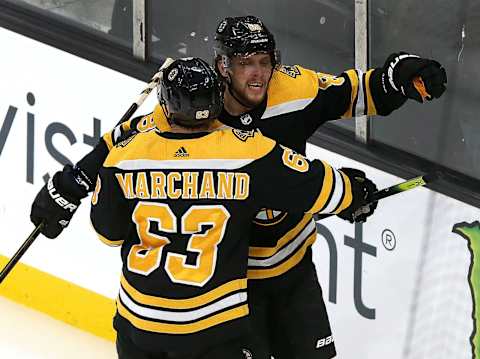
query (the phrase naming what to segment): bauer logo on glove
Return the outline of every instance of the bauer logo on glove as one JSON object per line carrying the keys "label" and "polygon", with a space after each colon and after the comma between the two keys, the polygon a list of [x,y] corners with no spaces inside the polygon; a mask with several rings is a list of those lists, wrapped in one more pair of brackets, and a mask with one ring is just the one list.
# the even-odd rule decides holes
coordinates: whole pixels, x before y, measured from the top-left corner
{"label": "bauer logo on glove", "polygon": [[47,184],[47,186],[48,192],[51,198],[61,207],[66,210],[68,210],[73,213],[77,208],[78,206],[71,203],[59,194],[55,187],[54,186],[53,181],[54,180],[50,179]]}

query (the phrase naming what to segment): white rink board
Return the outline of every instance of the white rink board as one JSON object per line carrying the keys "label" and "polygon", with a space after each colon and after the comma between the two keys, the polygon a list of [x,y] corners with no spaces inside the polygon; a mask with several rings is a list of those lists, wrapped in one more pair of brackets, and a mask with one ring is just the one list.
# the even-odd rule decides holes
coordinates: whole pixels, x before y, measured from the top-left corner
{"label": "white rink board", "polygon": [[[471,358],[468,339],[473,329],[471,317],[472,298],[467,279],[470,260],[466,241],[452,232],[453,225],[462,222],[472,222],[480,218],[480,210],[422,188],[382,200],[374,216],[355,234],[354,226],[333,217],[320,223],[334,239],[339,270],[333,278],[327,241],[321,235],[314,246],[314,256],[333,328],[339,358],[397,359],[402,358]],[[93,118],[100,119],[102,133],[112,127],[135,99],[146,84],[124,75],[6,30],[0,28],[0,41],[5,51],[0,59],[0,111],[2,122],[1,133],[8,132],[6,123],[13,118],[12,126],[0,152],[1,179],[0,184],[4,191],[0,199],[0,223],[3,229],[0,254],[12,256],[34,227],[28,219],[32,200],[43,184],[43,174],[56,172],[61,166],[49,152],[45,139],[47,128],[69,128],[76,142],[72,144],[62,133],[53,135],[53,146],[74,163],[92,148],[84,143],[84,135],[93,135]],[[116,297],[121,263],[119,249],[107,247],[98,240],[89,223],[89,200],[85,200],[71,223],[58,240],[52,241],[40,236],[23,258],[23,262],[111,298]],[[381,188],[397,183],[400,179],[311,145],[307,147],[309,157],[321,158],[338,167],[346,166],[364,169]],[[27,180],[27,118],[34,123],[33,184]],[[386,250],[381,241],[382,232],[388,229],[396,237],[396,247],[392,250]],[[353,250],[352,243],[358,243],[362,232],[364,247],[374,255]],[[150,112],[156,99],[153,94],[138,113]],[[27,93],[35,96],[35,105],[27,104]],[[449,337],[448,350],[445,350],[445,337]]]}
{"label": "white rink board", "polygon": [[[469,338],[473,330],[472,309],[473,301],[467,277],[471,258],[467,246],[467,241],[451,231],[455,224],[465,222],[470,223],[480,219],[480,210],[424,188],[419,188],[381,200],[374,215],[363,225],[358,225],[359,234],[355,235],[355,226],[335,217],[321,222],[329,231],[335,240],[338,258],[337,291],[336,303],[329,300],[332,276],[327,241],[320,234],[314,246],[314,257],[333,329],[339,358],[387,358],[391,359],[410,358],[471,358],[471,348]],[[339,167],[354,167],[364,170],[368,176],[374,179],[379,189],[393,185],[404,180],[309,144],[306,155],[311,158],[320,158]],[[387,230],[394,234],[396,246],[392,250],[386,249],[382,241],[382,233]],[[368,254],[345,244],[346,237],[354,238],[354,242],[368,248]],[[355,285],[358,291],[354,296],[354,273],[358,274]]]}
{"label": "white rink board", "polygon": [[[36,194],[44,183],[42,178],[47,172],[51,175],[63,167],[48,153],[45,137],[47,126],[57,123],[70,129],[76,142],[71,144],[65,135],[58,133],[50,137],[55,148],[74,163],[93,148],[84,143],[84,135],[93,136],[93,117],[101,120],[101,134],[113,127],[145,87],[145,83],[7,30],[0,28],[0,42],[4,49],[0,61],[0,117],[5,125],[7,112],[13,107],[17,109],[9,132],[0,155],[0,166],[2,170],[0,185],[4,190],[0,200],[0,222],[3,228],[0,244],[0,254],[11,257],[34,228],[29,220],[30,206]],[[99,241],[90,225],[89,214],[89,199],[84,199],[67,230],[56,241],[40,236],[21,260],[25,263],[112,298],[116,297],[118,287],[121,264],[118,248],[110,248]],[[34,146],[33,157],[34,169],[33,184],[27,181],[27,112],[34,116]],[[137,113],[147,113],[151,111],[156,100],[155,91]],[[27,93],[32,93],[36,99],[33,107],[27,103]]]}

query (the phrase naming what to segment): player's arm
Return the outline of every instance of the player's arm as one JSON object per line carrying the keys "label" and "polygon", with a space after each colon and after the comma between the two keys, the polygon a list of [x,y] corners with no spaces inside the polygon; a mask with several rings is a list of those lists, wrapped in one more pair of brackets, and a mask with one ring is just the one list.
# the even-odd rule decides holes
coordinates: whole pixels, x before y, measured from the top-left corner
{"label": "player's arm", "polygon": [[[53,175],[52,179],[47,182],[38,193],[32,204],[30,216],[31,221],[37,226],[43,221],[45,224],[42,230],[42,234],[49,238],[56,238],[69,223],[81,200],[87,196],[89,192],[93,191],[97,175],[109,152],[114,146],[127,138],[137,132],[142,132],[148,130],[154,126],[152,113],[148,115],[137,117],[127,121],[119,125],[104,135],[96,146],[86,155],[74,165],[66,165],[62,171],[58,171]],[[65,203],[58,199],[63,198]]]}
{"label": "player's arm", "polygon": [[366,207],[359,214],[358,210],[368,204],[372,195],[376,190],[376,186],[365,175],[362,171],[351,169],[336,169],[324,161],[316,160],[310,161],[305,157],[286,147],[276,145],[271,152],[260,160],[256,161],[254,180],[262,182],[254,188],[256,198],[260,198],[261,206],[294,212],[303,212],[325,214],[335,214],[346,220],[355,221],[363,221],[372,214],[377,205]]}
{"label": "player's arm", "polygon": [[[99,171],[94,191],[91,200],[91,208],[90,215],[91,223],[98,236],[101,241],[110,246],[118,246],[122,244],[127,233],[130,220],[129,212],[124,198],[124,194],[115,175],[115,169],[102,167]],[[125,218],[121,222],[117,218]]]}
{"label": "player's arm", "polygon": [[386,116],[403,105],[408,98],[421,102],[441,97],[446,88],[447,76],[444,68],[436,61],[401,52],[392,54],[387,59],[383,67],[372,69],[365,72],[358,70],[348,70],[338,76],[334,76],[323,73],[317,73],[319,81],[319,90],[315,99],[308,107],[306,113],[306,126],[307,133],[311,134],[324,122],[341,118],[350,118],[363,115],[379,115]]}

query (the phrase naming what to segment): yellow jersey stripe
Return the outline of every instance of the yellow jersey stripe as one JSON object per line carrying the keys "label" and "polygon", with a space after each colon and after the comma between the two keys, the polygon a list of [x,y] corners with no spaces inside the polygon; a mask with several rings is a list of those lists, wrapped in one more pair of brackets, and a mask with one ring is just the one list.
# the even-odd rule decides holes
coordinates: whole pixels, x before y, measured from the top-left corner
{"label": "yellow jersey stripe", "polygon": [[[287,67],[283,66],[282,68],[276,69],[273,72],[268,89],[267,104],[267,108],[262,118],[267,118],[275,115],[275,112],[279,114],[285,113],[286,107],[291,107],[290,111],[303,108],[309,104],[318,95],[318,78],[316,72],[301,67],[296,65],[289,68],[293,71],[292,76],[288,75]],[[284,106],[281,104],[289,104]]]}
{"label": "yellow jersey stripe", "polygon": [[107,238],[98,232],[95,228],[92,222],[90,222],[91,225],[93,229],[97,235],[98,239],[106,245],[114,247],[122,245],[124,241],[122,240],[112,240]]}
{"label": "yellow jersey stripe", "polygon": [[[264,136],[257,132],[251,132],[244,140],[240,140],[235,130],[226,129],[224,130],[214,131],[200,138],[188,139],[183,139],[180,141],[172,141],[161,137],[157,131],[150,131],[137,134],[130,142],[136,146],[115,147],[110,151],[109,155],[105,161],[104,167],[115,167],[123,161],[132,161],[139,160],[152,162],[152,164],[165,162],[166,168],[174,163],[179,166],[184,162],[190,165],[196,163],[191,161],[199,161],[200,164],[205,161],[220,168],[227,168],[233,164],[233,167],[240,165],[240,162],[233,162],[229,163],[229,161],[243,161],[248,164],[251,161],[262,157],[268,154],[274,147],[276,142]],[[181,145],[188,152],[188,157],[180,158],[174,156]],[[219,158],[219,154],[218,149],[219,145],[223,145],[225,149],[222,154],[223,158]],[[245,141],[251,145],[245,147]],[[142,165],[149,165],[145,161]],[[130,167],[136,166],[133,163]],[[155,165],[157,168],[161,165]]]}
{"label": "yellow jersey stripe", "polygon": [[343,178],[344,184],[345,182],[344,189],[344,196],[343,200],[340,205],[335,212],[335,214],[337,214],[346,208],[351,205],[353,199],[352,192],[351,183],[349,178],[343,172],[339,171],[341,174]]}
{"label": "yellow jersey stripe", "polygon": [[333,169],[330,165],[323,161],[321,161],[324,167],[324,178],[322,188],[319,196],[316,201],[312,207],[307,213],[318,213],[323,209],[329,198],[332,190],[333,182]]}
{"label": "yellow jersey stripe", "polygon": [[293,239],[297,237],[298,235],[304,228],[312,219],[312,214],[305,214],[301,221],[293,228],[289,231],[277,241],[277,245],[274,247],[252,247],[254,246],[249,247],[249,257],[261,257],[265,258],[270,257],[276,253]]}
{"label": "yellow jersey stripe", "polygon": [[334,169],[333,170],[334,184],[331,193],[330,199],[327,206],[322,209],[320,213],[336,213],[335,211],[339,206],[344,196],[344,181],[342,175],[342,173]]}
{"label": "yellow jersey stripe", "polygon": [[286,261],[279,265],[275,267],[266,269],[249,269],[247,273],[248,279],[263,279],[278,276],[286,272],[292,268],[300,262],[303,258],[309,246],[313,244],[316,239],[317,235],[316,230],[304,243],[300,249],[291,257]]}
{"label": "yellow jersey stripe", "polygon": [[312,219],[302,230],[295,239],[272,256],[263,259],[251,258],[248,259],[248,267],[270,267],[279,264],[287,258],[293,253],[295,253],[316,229],[316,224]]}
{"label": "yellow jersey stripe", "polygon": [[151,306],[173,309],[190,309],[202,306],[218,299],[230,293],[247,288],[247,279],[245,278],[233,280],[222,285],[206,293],[195,297],[178,299],[165,298],[144,294],[139,291],[130,284],[122,274],[121,279],[121,284],[126,293],[138,303]]}
{"label": "yellow jersey stripe", "polygon": [[123,289],[120,289],[119,297],[124,306],[132,313],[141,317],[154,320],[161,321],[175,322],[182,323],[189,322],[210,316],[215,313],[221,312],[247,302],[247,292],[237,292],[205,306],[193,310],[177,311],[159,309],[143,306],[136,303],[127,295]]}
{"label": "yellow jersey stripe", "polygon": [[351,87],[351,93],[350,104],[347,110],[342,117],[343,118],[351,118],[353,115],[353,104],[354,104],[357,97],[359,82],[358,75],[357,77],[357,72],[354,70],[347,70],[346,73],[350,81]]}
{"label": "yellow jersey stripe", "polygon": [[248,305],[246,304],[240,306],[217,314],[207,318],[187,324],[177,324],[157,322],[137,317],[126,309],[123,305],[120,300],[117,300],[117,312],[134,326],[139,329],[152,332],[167,334],[188,334],[197,332],[220,324],[226,322],[246,316],[249,312]]}

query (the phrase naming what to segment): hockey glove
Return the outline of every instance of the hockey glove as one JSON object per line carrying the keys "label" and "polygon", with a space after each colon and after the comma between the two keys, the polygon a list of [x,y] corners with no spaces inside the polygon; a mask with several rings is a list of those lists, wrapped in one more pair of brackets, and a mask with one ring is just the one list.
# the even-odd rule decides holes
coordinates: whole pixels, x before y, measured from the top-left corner
{"label": "hockey glove", "polygon": [[447,77],[445,69],[437,61],[423,58],[403,52],[391,54],[383,67],[382,80],[383,89],[385,93],[400,92],[406,97],[417,101],[423,103],[425,99],[430,101],[434,98],[438,98],[443,94],[446,89]]}
{"label": "hockey glove", "polygon": [[344,173],[350,180],[352,189],[352,202],[350,206],[338,214],[339,217],[352,223],[357,222],[365,222],[367,218],[372,215],[377,206],[377,202],[371,203],[370,204],[373,193],[377,191],[376,185],[370,180],[366,176],[364,172],[356,169],[348,168],[341,168],[340,171]]}
{"label": "hockey glove", "polygon": [[45,224],[41,232],[48,238],[56,238],[69,223],[73,215],[80,204],[80,200],[88,195],[88,191],[92,188],[92,183],[82,170],[76,167],[74,168],[70,165],[66,165],[63,170],[56,173],[40,190],[32,204],[30,216],[31,221],[37,226],[43,221]]}

